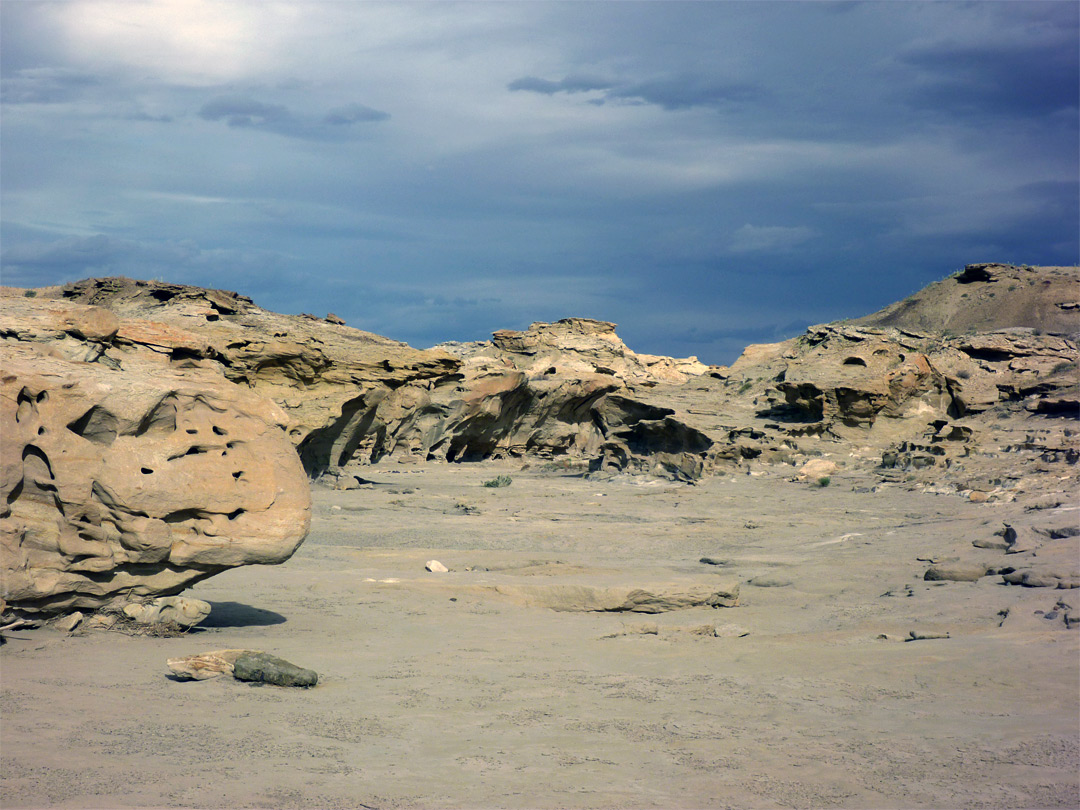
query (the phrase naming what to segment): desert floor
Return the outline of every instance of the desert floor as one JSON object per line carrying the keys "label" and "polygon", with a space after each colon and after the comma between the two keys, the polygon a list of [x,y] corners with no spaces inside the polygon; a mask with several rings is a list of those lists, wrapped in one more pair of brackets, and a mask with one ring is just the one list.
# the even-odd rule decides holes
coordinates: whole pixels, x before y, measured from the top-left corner
{"label": "desert floor", "polygon": [[[1076,807],[1080,797],[1080,632],[1037,614],[1080,592],[1006,586],[994,575],[975,582],[924,583],[925,559],[953,556],[1000,565],[1003,552],[971,548],[971,539],[992,536],[1011,507],[883,487],[870,477],[837,476],[823,489],[769,474],[713,477],[693,487],[629,476],[593,481],[556,467],[487,464],[365,468],[371,487],[340,492],[316,486],[312,534],[291,561],[280,567],[234,569],[187,592],[214,605],[203,628],[174,638],[134,637],[115,632],[15,631],[0,651],[2,666],[2,806],[77,808],[479,808]],[[642,587],[740,581],[739,607],[700,607],[654,615],[568,612],[528,606],[494,591],[494,584],[618,583]],[[249,685],[230,679],[177,682],[165,659],[220,648],[264,649],[320,673],[320,684],[308,690]],[[903,642],[911,630],[949,633],[947,638]],[[513,476],[510,487],[483,488],[497,473]],[[429,559],[440,559],[452,572],[427,573]],[[1054,520],[1076,523],[1077,511],[1059,509]],[[702,564],[702,555],[728,562],[720,566]]]}

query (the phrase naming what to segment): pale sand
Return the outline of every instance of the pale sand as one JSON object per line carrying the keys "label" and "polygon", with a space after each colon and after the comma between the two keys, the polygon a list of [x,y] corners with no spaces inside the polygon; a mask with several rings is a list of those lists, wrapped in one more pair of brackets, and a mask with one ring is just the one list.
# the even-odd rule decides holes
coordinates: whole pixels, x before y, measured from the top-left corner
{"label": "pale sand", "polygon": [[[108,631],[68,637],[52,628],[16,632],[2,650],[2,807],[381,808],[1076,807],[1080,800],[1080,632],[1036,615],[1062,598],[1080,609],[1080,592],[1006,586],[994,575],[973,583],[923,583],[924,557],[951,556],[1001,565],[1003,552],[971,549],[970,540],[989,536],[1015,508],[890,489],[871,494],[872,479],[838,476],[823,490],[773,477],[712,477],[694,488],[630,478],[599,482],[505,464],[368,468],[373,488],[339,493],[316,487],[313,533],[291,561],[281,567],[238,569],[210,579],[187,593],[215,604],[206,628],[179,638],[131,637]],[[482,588],[499,582],[622,581],[635,584],[735,577],[743,583],[741,607],[697,608],[654,616],[564,612],[524,607]],[[313,690],[255,687],[230,679],[183,683],[170,679],[166,658],[240,646],[265,650],[321,673]],[[899,642],[911,630],[949,632],[949,639]],[[606,637],[653,620],[660,634]],[[502,472],[514,476],[510,487],[489,490],[479,484]],[[722,628],[717,639],[676,631],[706,624]],[[747,585],[757,575],[792,583],[784,588]],[[1047,522],[1076,523],[1076,511],[1048,512]],[[450,574],[425,573],[429,558],[447,564]],[[722,569],[697,562],[704,555],[732,561]]]}

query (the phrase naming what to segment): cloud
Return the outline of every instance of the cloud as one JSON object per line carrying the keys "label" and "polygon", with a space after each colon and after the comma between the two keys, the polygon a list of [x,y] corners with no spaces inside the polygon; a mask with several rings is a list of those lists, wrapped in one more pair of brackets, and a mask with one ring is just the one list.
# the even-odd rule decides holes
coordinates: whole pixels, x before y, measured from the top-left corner
{"label": "cloud", "polygon": [[247,127],[279,131],[283,126],[290,127],[296,124],[296,119],[284,105],[265,104],[246,97],[238,96],[224,96],[213,99],[202,106],[199,112],[201,118],[212,121],[224,120],[230,127]]}
{"label": "cloud", "polygon": [[786,227],[782,226],[757,226],[745,224],[733,233],[728,249],[733,253],[774,252],[791,250],[818,235],[813,229],[805,226]]}
{"label": "cloud", "polygon": [[271,273],[282,265],[283,257],[275,251],[263,249],[203,248],[190,239],[156,240],[133,240],[98,233],[93,235],[19,241],[0,252],[0,268],[6,283],[18,286],[35,286],[60,283],[93,275],[128,275],[138,278],[167,277],[171,280],[221,287],[221,268],[229,267],[231,272]]}
{"label": "cloud", "polygon": [[738,102],[749,102],[761,100],[767,95],[763,88],[753,83],[722,81],[698,75],[684,74],[680,75],[653,78],[642,81],[610,81],[586,76],[570,75],[557,81],[530,76],[523,77],[510,82],[506,87],[511,91],[523,91],[549,95],[564,93],[571,94],[600,91],[600,97],[592,100],[593,105],[617,102],[654,105],[670,111],[701,107],[719,108]]}
{"label": "cloud", "polygon": [[323,119],[325,123],[335,126],[339,126],[360,123],[384,121],[390,118],[389,114],[358,103],[354,103],[330,110]]}
{"label": "cloud", "polygon": [[247,96],[230,95],[217,97],[205,103],[199,111],[199,117],[209,121],[224,121],[229,127],[259,130],[289,137],[323,139],[334,136],[356,124],[379,122],[391,118],[387,113],[356,103],[332,109],[320,118],[300,116],[295,114],[283,105],[263,103]]}
{"label": "cloud", "polygon": [[916,72],[915,82],[909,93],[909,100],[914,106],[954,116],[958,113],[976,113],[1004,117],[1023,118],[1076,110],[1080,101],[1080,49],[1074,32],[1066,36],[1064,32],[1006,42],[961,42],[950,40],[909,47],[899,54],[898,62]]}
{"label": "cloud", "polygon": [[55,104],[75,100],[89,89],[97,86],[101,83],[96,77],[74,70],[52,67],[18,69],[13,75],[5,77],[0,82],[0,99],[5,104]]}

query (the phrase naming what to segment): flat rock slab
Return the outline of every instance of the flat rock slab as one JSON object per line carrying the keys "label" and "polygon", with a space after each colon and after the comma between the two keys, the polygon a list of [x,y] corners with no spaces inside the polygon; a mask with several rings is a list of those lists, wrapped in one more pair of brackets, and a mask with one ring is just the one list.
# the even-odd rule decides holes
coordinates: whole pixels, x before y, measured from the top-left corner
{"label": "flat rock slab", "polygon": [[459,593],[499,596],[528,607],[536,607],[565,612],[626,612],[655,614],[703,606],[718,607],[732,607],[738,605],[739,583],[735,580],[718,582],[712,579],[701,582],[690,581],[637,584],[562,582],[529,583],[485,581],[481,582],[466,581],[451,574],[436,581],[396,580],[379,583],[393,587],[429,590],[434,587]]}
{"label": "flat rock slab", "polygon": [[624,586],[596,586],[554,583],[550,584],[496,585],[495,592],[531,607],[542,607],[558,611],[660,613],[702,606],[731,607],[738,603],[739,585],[735,582],[728,585],[706,584],[659,584],[640,587]]}
{"label": "flat rock slab", "polygon": [[266,653],[246,651],[233,662],[233,675],[237,680],[266,683],[281,686],[311,687],[317,685],[318,675],[313,670],[302,668],[285,660]]}

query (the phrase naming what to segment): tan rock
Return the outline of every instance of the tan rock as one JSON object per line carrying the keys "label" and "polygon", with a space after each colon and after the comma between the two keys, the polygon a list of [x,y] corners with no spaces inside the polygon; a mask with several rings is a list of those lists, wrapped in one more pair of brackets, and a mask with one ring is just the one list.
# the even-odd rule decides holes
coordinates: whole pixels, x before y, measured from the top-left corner
{"label": "tan rock", "polygon": [[207,602],[195,599],[175,596],[168,596],[154,599],[150,601],[129,604],[124,607],[123,612],[127,617],[140,624],[171,624],[183,627],[192,627],[198,624],[211,613],[211,605]]}
{"label": "tan rock", "polygon": [[[34,308],[41,299],[3,298],[7,339],[0,346],[0,461],[0,566],[3,572],[3,597],[18,611],[57,613],[176,591],[227,568],[250,563],[278,563],[288,558],[306,535],[310,518],[310,493],[302,467],[284,431],[286,415],[269,400],[225,380],[215,369],[179,367],[156,350],[132,351],[72,336],[67,323],[97,323],[79,330],[107,338],[110,331],[120,334],[97,309],[68,302],[48,302],[42,311]],[[95,310],[80,321],[79,310]]]}
{"label": "tan rock", "polygon": [[837,469],[837,464],[830,460],[822,458],[816,458],[808,461],[800,467],[796,475],[796,479],[800,481],[816,481],[820,478],[829,476],[835,473]]}
{"label": "tan rock", "polygon": [[167,666],[178,679],[185,680],[205,680],[227,675],[232,676],[235,662],[240,656],[246,653],[254,653],[259,651],[240,649],[227,649],[175,658],[167,659]]}

